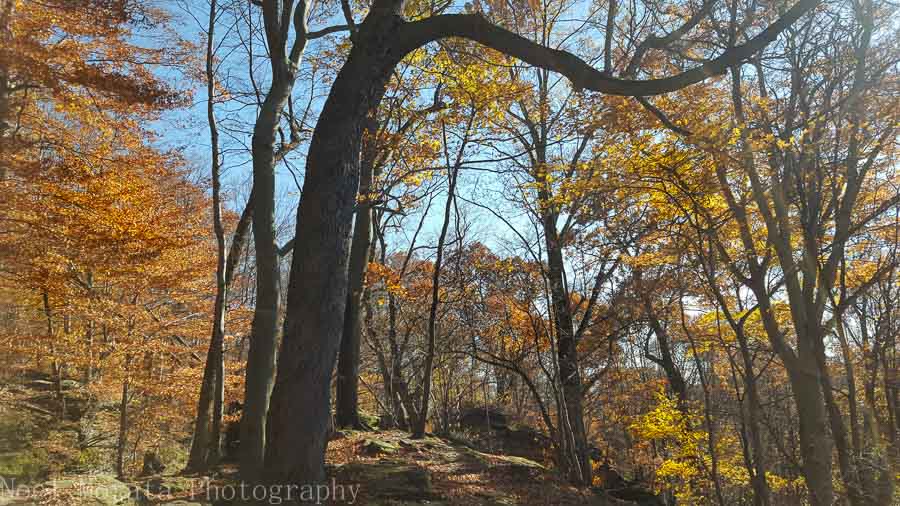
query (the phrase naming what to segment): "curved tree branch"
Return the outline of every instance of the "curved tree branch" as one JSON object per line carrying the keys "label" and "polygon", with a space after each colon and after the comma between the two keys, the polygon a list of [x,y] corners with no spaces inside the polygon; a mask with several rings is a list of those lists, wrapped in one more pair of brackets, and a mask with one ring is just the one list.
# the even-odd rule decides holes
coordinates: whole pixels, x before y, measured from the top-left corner
{"label": "curved tree branch", "polygon": [[800,0],[763,31],[745,43],[727,50],[719,56],[687,71],[665,78],[644,80],[622,79],[614,78],[591,66],[571,53],[542,46],[492,23],[479,14],[465,14],[439,15],[402,25],[395,48],[404,54],[430,42],[449,37],[460,37],[472,40],[533,65],[557,72],[567,77],[575,88],[622,96],[651,96],[671,92],[702,81],[709,77],[725,73],[729,68],[746,60],[762,49],[799,18],[819,4],[821,0]]}

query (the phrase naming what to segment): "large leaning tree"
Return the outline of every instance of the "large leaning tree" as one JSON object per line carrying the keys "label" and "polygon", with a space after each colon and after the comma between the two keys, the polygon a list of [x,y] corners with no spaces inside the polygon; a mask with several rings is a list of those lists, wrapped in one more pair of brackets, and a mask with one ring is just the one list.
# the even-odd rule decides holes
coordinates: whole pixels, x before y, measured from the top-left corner
{"label": "large leaning tree", "polygon": [[[272,193],[275,147],[274,128],[270,128],[283,108],[297,72],[299,57],[308,40],[325,32],[349,29],[352,46],[323,106],[308,151],[305,181],[299,206],[281,349],[267,417],[263,480],[275,483],[309,483],[323,480],[331,378],[341,338],[347,293],[347,267],[351,231],[359,180],[361,142],[367,119],[378,107],[395,66],[412,50],[448,37],[466,38],[535,66],[565,75],[576,89],[622,96],[643,97],[668,93],[720,74],[753,56],[817,4],[819,0],[801,0],[783,11],[781,17],[747,40],[683,72],[665,78],[641,80],[615,78],[568,52],[544,47],[495,24],[478,13],[438,14],[411,21],[404,18],[404,0],[374,0],[364,20],[355,24],[348,1],[342,3],[347,25],[311,32],[306,25],[312,6],[305,0],[253,0],[262,10],[273,70],[271,90],[259,118],[270,125],[257,125],[253,143],[255,196]],[[651,35],[637,50],[662,49],[671,37]],[[253,230],[269,228],[270,209],[255,209]],[[259,243],[271,241],[257,235],[257,254],[266,253]],[[712,11],[705,3],[701,8],[704,13]],[[681,27],[688,30],[697,22]]]}

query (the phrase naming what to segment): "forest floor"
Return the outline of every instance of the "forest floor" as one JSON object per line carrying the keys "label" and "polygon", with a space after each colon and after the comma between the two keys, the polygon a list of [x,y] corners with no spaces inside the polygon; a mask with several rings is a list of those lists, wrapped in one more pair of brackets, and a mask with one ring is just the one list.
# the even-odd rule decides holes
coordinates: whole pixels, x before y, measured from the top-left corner
{"label": "forest floor", "polygon": [[[34,377],[7,384],[0,391],[0,505],[93,505],[97,506],[169,504],[192,505],[240,504],[239,497],[252,493],[236,482],[236,466],[225,464],[202,476],[178,474],[183,467],[186,442],[173,440],[165,453],[166,469],[162,474],[119,480],[113,471],[117,406],[113,402],[100,403],[83,398],[75,381],[67,386],[67,421],[59,422],[53,391],[46,379]],[[479,452],[460,441],[431,436],[416,441],[402,431],[341,431],[334,435],[327,448],[328,491],[315,493],[312,504],[406,505],[417,504],[446,505],[590,505],[636,504],[615,501],[593,491],[574,488],[544,466],[526,458]],[[275,504],[286,499],[285,491],[272,489],[267,503]]]}

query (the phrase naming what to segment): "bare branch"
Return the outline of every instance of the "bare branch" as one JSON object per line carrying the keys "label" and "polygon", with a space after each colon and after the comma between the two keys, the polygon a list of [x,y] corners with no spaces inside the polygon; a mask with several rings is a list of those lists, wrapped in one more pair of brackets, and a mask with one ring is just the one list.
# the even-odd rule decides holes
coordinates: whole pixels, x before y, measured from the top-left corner
{"label": "bare branch", "polygon": [[648,96],[668,93],[702,81],[712,76],[723,74],[731,67],[747,60],[775,39],[779,34],[807,12],[819,4],[820,0],[800,0],[781,17],[764,30],[744,44],[728,49],[719,56],[691,69],[673,76],[658,79],[638,80],[613,78],[594,68],[571,53],[542,46],[492,23],[478,14],[441,15],[402,25],[398,39],[398,49],[405,54],[429,42],[448,37],[461,37],[469,39],[533,65],[557,72],[567,77],[576,89],[582,89],[622,96]]}

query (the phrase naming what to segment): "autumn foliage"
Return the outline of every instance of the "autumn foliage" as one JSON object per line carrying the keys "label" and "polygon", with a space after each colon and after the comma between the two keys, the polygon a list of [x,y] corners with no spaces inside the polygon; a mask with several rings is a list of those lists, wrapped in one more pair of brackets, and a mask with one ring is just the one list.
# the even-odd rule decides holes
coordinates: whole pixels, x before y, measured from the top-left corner
{"label": "autumn foliage", "polygon": [[[896,503],[900,413],[897,340],[900,333],[900,172],[898,168],[898,49],[895,5],[867,0],[819,3],[763,47],[689,87],[649,98],[588,92],[547,68],[578,59],[600,70],[598,79],[656,82],[755,40],[788,7],[754,2],[492,1],[440,6],[412,0],[398,5],[404,20],[490,23],[520,44],[490,49],[458,36],[412,48],[383,75],[383,89],[356,90],[347,73],[367,67],[355,52],[368,33],[357,24],[384,14],[365,2],[324,2],[297,16],[295,39],[273,29],[274,2],[175,2],[177,8],[130,0],[0,0],[0,361],[10,382],[35,374],[53,383],[54,415],[64,422],[80,416],[65,405],[74,394],[113,408],[104,423],[114,428],[113,466],[121,477],[139,472],[144,454],[192,446],[192,473],[236,462],[237,434],[254,435],[250,480],[269,467],[290,476],[294,454],[323,474],[322,456],[354,460],[352,443],[315,441],[318,431],[340,441],[340,429],[410,431],[420,442],[399,441],[405,455],[433,434],[491,455],[535,460],[563,481],[608,500],[639,496],[666,504],[864,506]],[[343,408],[348,424],[321,415],[300,435],[285,428],[297,397]],[[532,66],[510,56],[527,42],[552,49],[553,61]],[[336,292],[349,308],[340,343],[328,338],[339,315]],[[289,355],[279,383],[273,358],[277,347]],[[318,279],[321,294],[303,291],[323,271],[333,279]],[[297,378],[315,374],[330,380],[297,386]],[[196,37],[183,25],[208,16]],[[316,230],[315,241],[300,242],[302,230]],[[323,243],[349,258],[321,253]],[[330,352],[344,364],[330,372]],[[360,153],[343,153],[345,140]]]}

